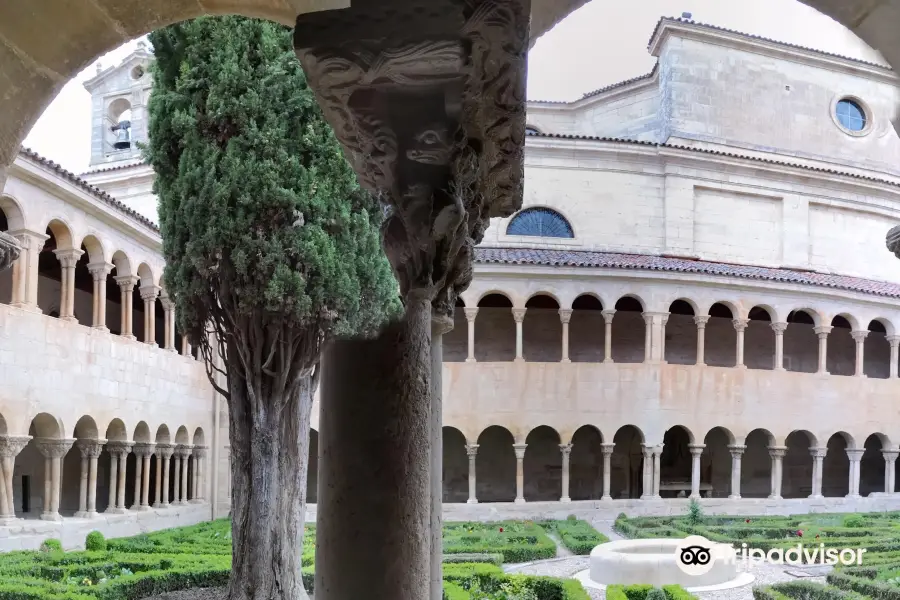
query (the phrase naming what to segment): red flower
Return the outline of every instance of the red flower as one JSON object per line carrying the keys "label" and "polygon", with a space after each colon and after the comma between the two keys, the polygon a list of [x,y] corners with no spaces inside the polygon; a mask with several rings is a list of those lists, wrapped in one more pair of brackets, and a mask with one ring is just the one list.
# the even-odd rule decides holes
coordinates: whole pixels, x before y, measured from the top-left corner
{"label": "red flower", "polygon": [[500,530],[498,531],[502,533],[504,531],[503,527],[501,527],[498,529]]}
{"label": "red flower", "polygon": [[820,536],[817,534],[815,537],[815,539],[819,539]]}
{"label": "red flower", "polygon": [[803,535],[803,531],[802,530],[798,530],[797,532],[797,536],[800,537],[804,536]]}
{"label": "red flower", "polygon": [[751,522],[750,519],[746,519],[746,520],[745,522],[749,524]]}

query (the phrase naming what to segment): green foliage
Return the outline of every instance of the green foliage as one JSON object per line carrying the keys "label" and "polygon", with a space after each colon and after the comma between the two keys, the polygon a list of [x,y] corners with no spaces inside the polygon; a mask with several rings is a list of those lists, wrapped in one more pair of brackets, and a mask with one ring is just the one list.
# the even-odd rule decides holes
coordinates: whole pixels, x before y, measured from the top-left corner
{"label": "green foliage", "polygon": [[667,600],[665,592],[661,588],[655,587],[649,591],[646,596],[646,600]]}
{"label": "green foliage", "polygon": [[86,536],[85,543],[85,549],[88,551],[105,551],[107,548],[106,540],[102,533],[96,530],[91,532]]}
{"label": "green foliage", "polygon": [[229,331],[239,327],[282,328],[308,336],[373,333],[399,306],[397,287],[380,245],[380,211],[368,195],[362,193],[329,125],[325,122],[292,49],[291,29],[266,21],[229,16],[200,18],[166,27],[149,34],[156,60],[152,69],[154,89],[149,102],[149,143],[144,149],[146,160],[155,168],[167,291],[177,299],[179,324],[196,340],[209,322]]}
{"label": "green foliage", "polygon": [[844,517],[843,522],[843,526],[849,528],[861,528],[866,526],[866,520],[864,516],[860,514],[851,514]]}
{"label": "green foliage", "polygon": [[[443,573],[445,584],[445,597],[454,600],[589,600],[589,596],[578,581],[543,577],[505,574],[498,566],[483,564],[455,564],[444,566]],[[451,584],[453,596],[448,596],[447,582]]]}
{"label": "green foliage", "polygon": [[503,562],[503,555],[498,553],[461,553],[457,554],[444,554],[442,561],[444,564],[463,563],[486,563],[501,566]]}
{"label": "green foliage", "polygon": [[703,524],[703,514],[701,505],[697,499],[691,499],[688,510],[687,520],[688,524],[695,526]]}
{"label": "green foliage", "polygon": [[532,522],[503,521],[494,523],[478,523],[470,522],[446,523],[443,532],[443,553],[448,554],[473,553],[491,553],[502,554],[504,563],[517,563],[556,557],[557,546],[540,526]]}
{"label": "green foliage", "polygon": [[753,589],[754,600],[866,600],[860,594],[825,585],[820,583],[805,581],[791,581],[760,588]]}
{"label": "green foliage", "polygon": [[638,585],[611,585],[606,587],[606,600],[697,600],[697,597],[691,594],[681,586],[677,585],[665,585],[661,589],[648,584],[642,584]]}
{"label": "green foliage", "polygon": [[43,541],[40,547],[41,552],[60,552],[63,550],[62,545],[60,540],[52,538],[48,538]]}
{"label": "green foliage", "polygon": [[567,518],[566,520],[546,521],[539,523],[546,530],[556,532],[564,546],[577,555],[588,555],[598,545],[609,541],[608,537],[596,531],[590,524],[585,521],[572,518]]}

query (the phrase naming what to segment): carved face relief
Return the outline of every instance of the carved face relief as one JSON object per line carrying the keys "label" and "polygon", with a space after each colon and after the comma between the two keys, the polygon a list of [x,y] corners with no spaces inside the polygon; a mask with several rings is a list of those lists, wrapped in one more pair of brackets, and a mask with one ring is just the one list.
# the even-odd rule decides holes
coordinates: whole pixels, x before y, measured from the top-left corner
{"label": "carved face relief", "polygon": [[406,155],[409,160],[425,164],[436,165],[447,165],[450,161],[452,149],[447,128],[444,124],[436,123],[425,127],[413,135],[411,145],[406,151]]}

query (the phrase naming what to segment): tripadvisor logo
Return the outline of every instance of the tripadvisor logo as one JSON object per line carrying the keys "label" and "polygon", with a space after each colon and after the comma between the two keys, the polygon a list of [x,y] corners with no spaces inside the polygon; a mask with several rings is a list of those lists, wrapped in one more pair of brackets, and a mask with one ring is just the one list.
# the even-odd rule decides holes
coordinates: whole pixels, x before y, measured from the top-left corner
{"label": "tripadvisor logo", "polygon": [[708,573],[717,562],[724,564],[735,564],[739,557],[746,563],[752,558],[762,559],[772,564],[797,566],[806,564],[831,565],[862,565],[862,555],[868,550],[863,548],[826,548],[824,543],[808,546],[801,544],[787,548],[774,548],[767,551],[759,548],[752,548],[743,542],[740,549],[736,549],[730,544],[712,542],[701,536],[689,536],[681,541],[676,548],[676,565],[686,574],[696,576]]}

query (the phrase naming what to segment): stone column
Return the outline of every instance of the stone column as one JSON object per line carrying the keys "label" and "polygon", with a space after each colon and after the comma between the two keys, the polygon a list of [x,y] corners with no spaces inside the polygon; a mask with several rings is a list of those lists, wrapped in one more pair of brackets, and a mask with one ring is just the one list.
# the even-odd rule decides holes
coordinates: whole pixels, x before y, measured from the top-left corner
{"label": "stone column", "polygon": [[818,368],[817,373],[822,374],[830,374],[827,370],[827,338],[832,329],[832,326],[822,326],[814,328],[814,331],[818,337],[819,341],[818,348]]}
{"label": "stone column", "polygon": [[181,499],[180,504],[184,505],[188,503],[188,471],[189,463],[193,450],[193,445],[185,445],[183,452],[182,459]]}
{"label": "stone column", "polygon": [[[170,461],[175,451],[175,445],[167,443],[157,443],[156,448],[157,462],[156,501],[154,506],[158,508],[167,508],[169,504],[170,470]],[[160,473],[163,475],[160,481]]]}
{"label": "stone column", "polygon": [[77,321],[74,316],[74,284],[75,268],[79,259],[85,252],[79,249],[68,249],[62,250],[58,249],[53,251],[60,263],[62,272],[61,283],[60,312],[60,319],[67,321]]}
{"label": "stone column", "polygon": [[174,482],[173,495],[171,502],[172,505],[181,505],[181,475],[183,451],[183,445],[177,445],[173,455],[174,472],[172,477]]}
{"label": "stone column", "polygon": [[611,348],[612,350],[612,323],[616,311],[612,309],[604,310],[601,313],[604,319],[605,325],[604,348],[604,363],[613,363]]}
{"label": "stone column", "polygon": [[13,482],[14,461],[16,457],[32,438],[28,436],[0,436],[0,524],[9,524],[16,520],[15,513]]}
{"label": "stone column", "polygon": [[652,476],[653,482],[653,498],[661,498],[660,491],[660,479],[661,477],[660,460],[663,447],[661,445],[654,448],[653,461],[653,472]]}
{"label": "stone column", "polygon": [[79,509],[74,516],[78,518],[93,518],[97,516],[96,506],[97,462],[107,440],[91,439],[78,439],[75,444],[81,455],[81,475],[80,486]]}
{"label": "stone column", "polygon": [[191,348],[189,336],[186,334],[182,336],[182,352],[181,352],[183,356],[191,356]]}
{"label": "stone column", "polygon": [[784,357],[783,348],[784,334],[789,324],[785,322],[774,322],[770,323],[770,327],[773,331],[775,335],[775,352],[774,371],[784,371]]}
{"label": "stone column", "polygon": [[652,313],[641,313],[645,323],[645,343],[644,362],[647,363],[652,361],[652,339],[653,317]]}
{"label": "stone column", "polygon": [[515,503],[520,504],[525,503],[524,494],[524,458],[527,444],[514,444],[513,446],[516,458],[516,482],[517,492],[515,500]]}
{"label": "stone column", "polygon": [[665,356],[665,345],[666,337],[665,333],[666,327],[670,314],[665,312],[660,318],[659,341],[659,351],[660,353],[659,358],[660,362],[665,363],[667,362]]}
{"label": "stone column", "polygon": [[140,290],[141,297],[144,301],[144,343],[157,347],[156,339],[155,324],[155,305],[161,289],[157,286],[142,286]]}
{"label": "stone column", "polygon": [[87,265],[93,279],[93,308],[92,327],[104,331],[109,331],[106,325],[107,283],[107,277],[115,266],[105,262],[99,263],[90,263]]}
{"label": "stone column", "polygon": [[812,447],[809,452],[813,458],[812,489],[809,498],[818,499],[822,498],[822,485],[823,461],[827,452],[827,447],[818,448]]}
{"label": "stone column", "polygon": [[890,366],[889,378],[893,379],[898,377],[898,360],[900,360],[900,352],[898,352],[898,348],[900,348],[900,335],[891,335],[886,337],[886,338],[890,345]]}
{"label": "stone column", "polygon": [[700,486],[701,480],[701,459],[702,453],[705,448],[705,444],[689,444],[688,448],[690,452],[692,460],[691,477],[691,489],[690,498],[695,499],[701,498]]}
{"label": "stone column", "polygon": [[176,352],[175,343],[175,302],[166,296],[160,298],[161,303],[164,311],[164,349],[171,352]]}
{"label": "stone column", "polygon": [[20,256],[12,265],[13,288],[12,293],[12,306],[24,310],[35,312],[41,312],[37,302],[37,287],[39,275],[38,261],[45,242],[50,237],[45,234],[22,229],[8,232],[20,243]]}
{"label": "stone column", "polygon": [[569,327],[570,321],[573,311],[570,309],[559,309],[559,314],[562,325],[562,355],[561,362],[566,363],[571,362],[569,355]]}
{"label": "stone column", "polygon": [[130,275],[124,275],[120,276],[116,276],[115,279],[120,288],[121,294],[121,315],[120,320],[121,336],[128,339],[136,339],[133,333],[133,293],[134,287],[139,281],[138,277]]}
{"label": "stone column", "polygon": [[567,444],[561,444],[559,446],[562,456],[562,472],[561,493],[560,502],[572,502],[569,494],[570,480],[570,456],[572,448],[572,443]]}
{"label": "stone column", "polygon": [[885,493],[890,494],[895,494],[895,463],[900,451],[896,450],[883,450],[882,452],[885,462],[885,475],[884,479],[885,483]]}
{"label": "stone column", "polygon": [[512,311],[516,325],[516,354],[514,362],[524,362],[523,347],[523,323],[527,308],[513,308]]}
{"label": "stone column", "polygon": [[467,503],[470,504],[477,504],[478,502],[476,492],[476,459],[479,446],[478,444],[470,444],[466,446],[468,458],[468,479],[469,497]]}
{"label": "stone column", "polygon": [[768,449],[771,460],[770,485],[770,494],[768,498],[778,500],[782,499],[781,493],[782,483],[783,459],[788,448],[784,446],[770,446]]}
{"label": "stone column", "polygon": [[693,320],[697,328],[697,345],[696,366],[705,366],[705,332],[707,324],[710,318],[709,316],[699,315],[701,316],[694,316]]}
{"label": "stone column", "polygon": [[154,443],[141,442],[134,445],[133,451],[136,456],[136,466],[134,486],[134,497],[132,510],[146,511],[150,509],[149,502],[150,458],[154,451],[155,447]]}
{"label": "stone column", "polygon": [[125,505],[125,491],[127,482],[126,478],[127,464],[127,456],[130,452],[134,443],[127,441],[109,441],[105,446],[111,457],[109,504],[105,512],[112,514],[123,514],[127,512]]}
{"label": "stone column", "polygon": [[865,340],[868,335],[869,331],[865,330],[856,330],[851,332],[851,336],[855,343],[855,377],[865,377],[864,370],[864,346]]}
{"label": "stone column", "polygon": [[191,503],[201,504],[205,502],[205,464],[208,451],[208,446],[195,446],[193,451],[194,463],[194,498]]}
{"label": "stone column", "polygon": [[611,456],[614,451],[615,445],[614,443],[601,443],[601,449],[603,457],[603,490],[601,500],[612,500],[611,493]]}
{"label": "stone column", "polygon": [[728,499],[740,499],[741,475],[741,461],[742,455],[746,448],[746,445],[729,445],[728,448],[731,454],[732,458],[731,487],[731,492]]}
{"label": "stone column", "polygon": [[860,476],[860,462],[865,449],[863,448],[847,448],[846,452],[849,459],[849,471],[848,492],[847,497],[854,498],[859,498]]}
{"label": "stone column", "polygon": [[651,499],[653,496],[653,447],[642,443],[643,462],[642,465],[642,493],[639,499]]}
{"label": "stone column", "polygon": [[430,485],[431,505],[430,509],[431,559],[430,572],[431,600],[442,600],[443,592],[442,564],[443,548],[442,538],[443,516],[443,388],[443,335],[453,329],[455,320],[450,316],[433,310],[431,321],[430,357],[431,363],[429,422],[430,428]]}
{"label": "stone column", "polygon": [[41,520],[56,521],[62,520],[59,511],[59,503],[62,480],[62,473],[61,464],[64,457],[76,440],[72,439],[61,439],[35,438],[35,446],[45,459],[45,470],[44,505]]}
{"label": "stone column", "polygon": [[475,308],[465,308],[464,313],[467,321],[468,345],[468,355],[466,362],[472,363],[476,362],[475,351],[475,320],[479,310],[476,306]]}
{"label": "stone column", "polygon": [[749,324],[749,319],[733,319],[732,321],[736,334],[736,368],[746,368],[744,361],[744,343],[745,331]]}

